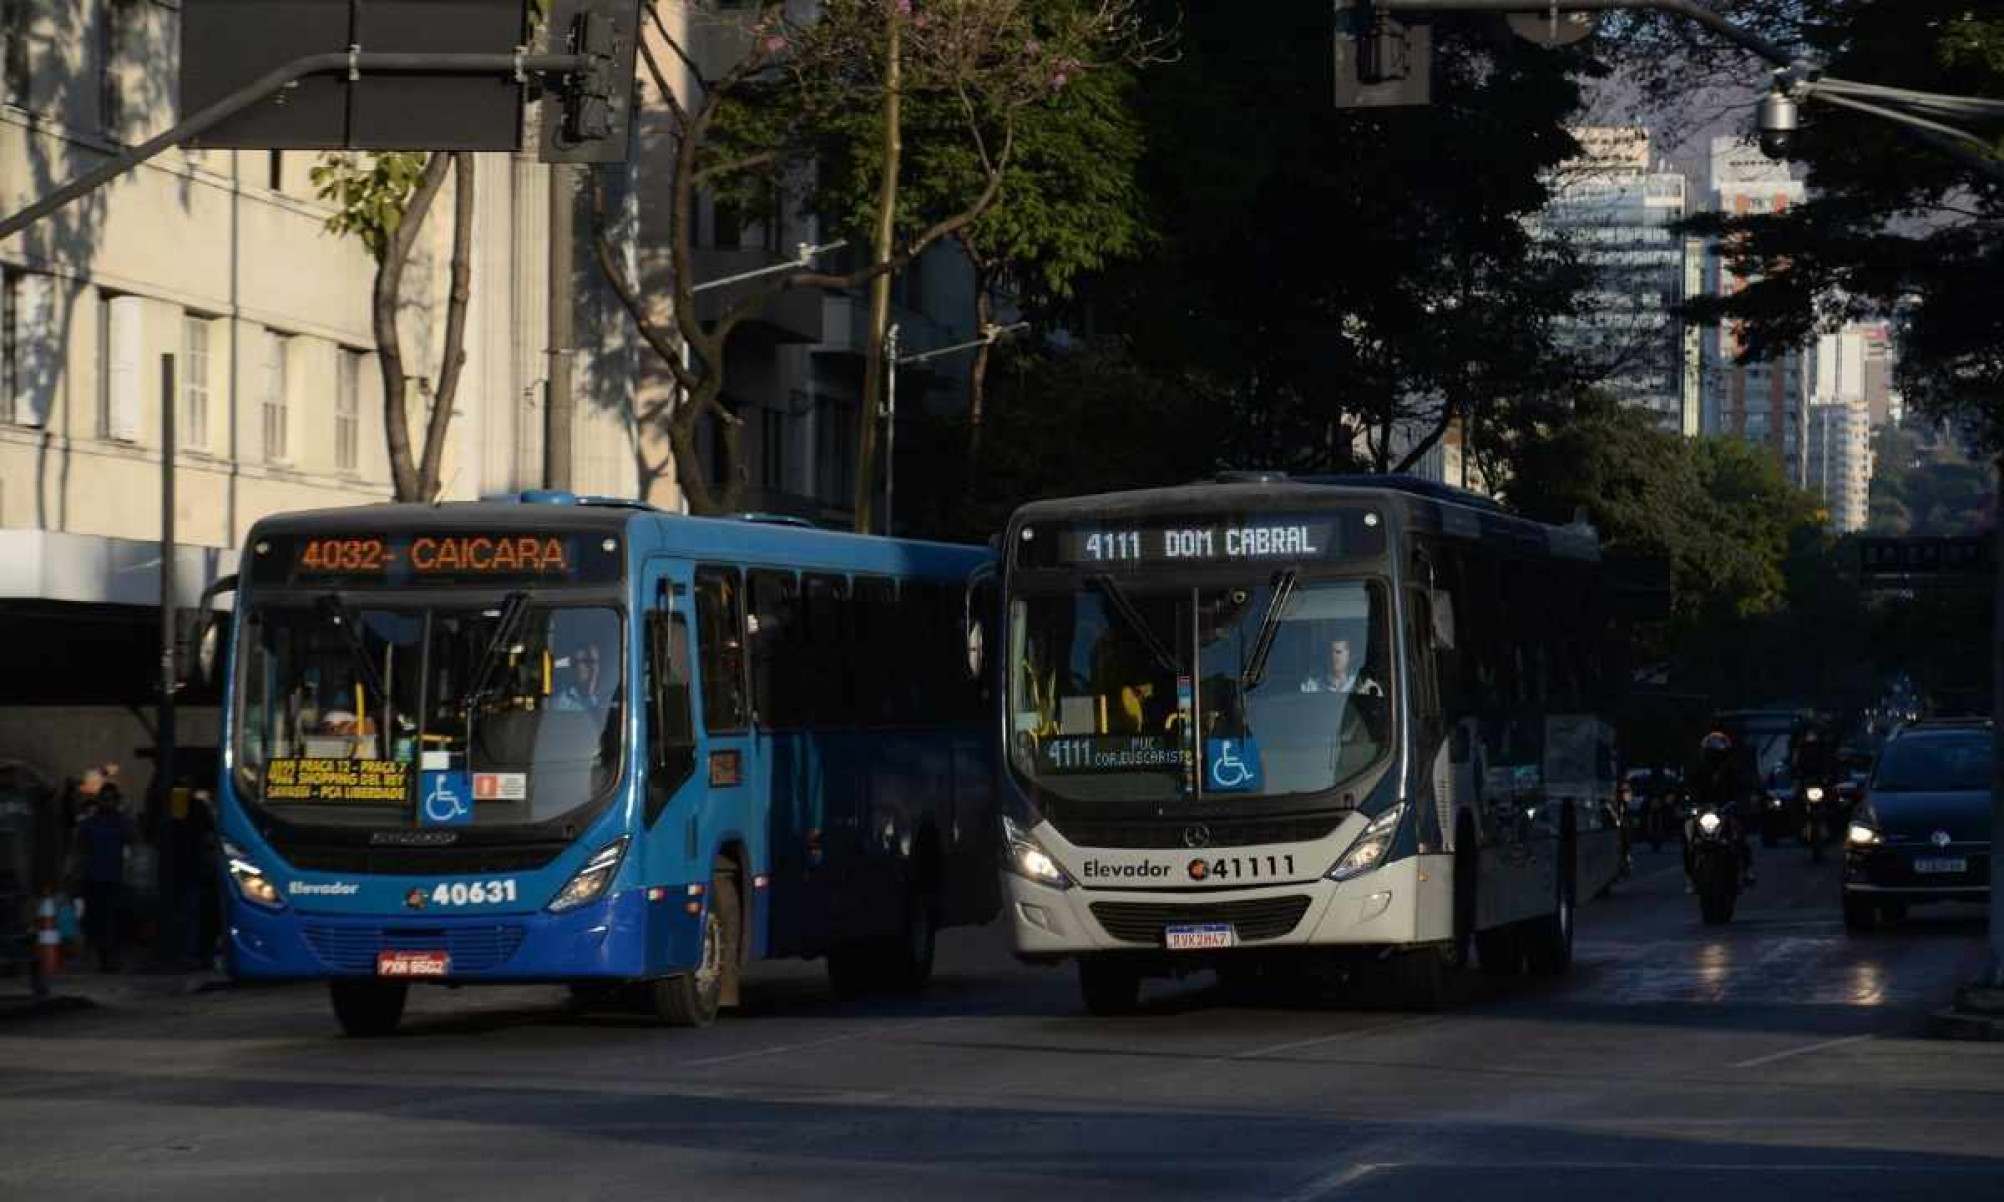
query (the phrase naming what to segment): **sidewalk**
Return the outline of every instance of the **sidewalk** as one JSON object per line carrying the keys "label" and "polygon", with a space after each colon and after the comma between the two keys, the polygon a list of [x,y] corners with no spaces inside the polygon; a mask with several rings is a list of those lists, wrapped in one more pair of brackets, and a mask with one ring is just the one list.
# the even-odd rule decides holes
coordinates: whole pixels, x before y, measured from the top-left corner
{"label": "sidewalk", "polygon": [[157,999],[185,996],[234,987],[229,979],[207,969],[165,971],[142,967],[116,973],[66,970],[53,977],[46,997],[33,997],[26,973],[0,979],[0,1021],[77,1010],[138,1006]]}

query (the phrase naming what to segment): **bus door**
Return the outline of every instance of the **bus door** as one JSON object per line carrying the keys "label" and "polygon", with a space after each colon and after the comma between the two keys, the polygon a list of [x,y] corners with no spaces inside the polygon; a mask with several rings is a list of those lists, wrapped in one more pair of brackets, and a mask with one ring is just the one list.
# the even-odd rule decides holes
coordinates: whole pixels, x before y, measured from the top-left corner
{"label": "bus door", "polygon": [[737,567],[698,564],[693,579],[700,720],[705,752],[696,770],[707,791],[694,845],[698,855],[736,841],[746,848],[745,872],[751,879],[739,882],[746,902],[744,936],[747,955],[762,955],[765,945],[764,880],[767,868],[764,764],[754,734],[749,676],[743,576]]}

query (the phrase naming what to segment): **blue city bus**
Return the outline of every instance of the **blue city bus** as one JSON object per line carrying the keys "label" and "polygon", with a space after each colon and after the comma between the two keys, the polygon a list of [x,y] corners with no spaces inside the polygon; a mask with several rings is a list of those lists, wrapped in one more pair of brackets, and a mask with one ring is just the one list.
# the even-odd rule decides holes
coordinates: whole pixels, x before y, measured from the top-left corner
{"label": "blue city bus", "polygon": [[341,1027],[357,1036],[394,1030],[412,983],[564,982],[581,1000],[637,1003],[669,1025],[703,1025],[736,1000],[741,967],[755,957],[826,956],[838,991],[920,987],[930,974],[935,930],[990,920],[998,905],[991,681],[980,672],[981,625],[993,611],[991,550],[821,531],[787,519],[693,519],[626,502],[533,492],[513,501],[361,507],[273,516],[252,527],[240,567],[227,667],[219,820],[227,878],[229,965],[239,979],[326,979]]}

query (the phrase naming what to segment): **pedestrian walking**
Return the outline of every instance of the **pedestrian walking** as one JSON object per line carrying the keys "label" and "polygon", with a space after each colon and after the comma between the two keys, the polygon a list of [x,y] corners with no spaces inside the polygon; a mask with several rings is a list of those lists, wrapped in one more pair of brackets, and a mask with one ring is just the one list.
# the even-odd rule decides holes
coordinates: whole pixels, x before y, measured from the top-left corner
{"label": "pedestrian walking", "polygon": [[114,972],[119,968],[125,898],[126,861],[132,838],[132,824],[123,809],[121,796],[114,782],[116,767],[111,765],[86,770],[76,790],[88,808],[78,825],[76,845],[84,904],[83,924],[86,938],[97,955],[101,971]]}

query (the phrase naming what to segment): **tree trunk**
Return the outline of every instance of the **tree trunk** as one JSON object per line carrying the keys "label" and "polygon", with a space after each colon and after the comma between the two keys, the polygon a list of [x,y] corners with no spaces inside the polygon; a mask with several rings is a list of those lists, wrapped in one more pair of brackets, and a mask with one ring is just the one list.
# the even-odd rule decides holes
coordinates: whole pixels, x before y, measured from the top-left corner
{"label": "tree trunk", "polygon": [[440,476],[449,427],[465,357],[464,346],[469,303],[475,192],[475,163],[472,154],[463,152],[453,155],[455,190],[454,223],[445,340],[439,371],[439,381],[428,420],[420,477],[420,501],[436,501],[440,490]]}
{"label": "tree trunk", "polygon": [[451,158],[446,154],[432,154],[425,167],[396,228],[387,241],[378,263],[372,299],[373,325],[384,392],[386,440],[395,498],[400,501],[425,501],[409,437],[406,375],[397,320],[404,272],[426,216],[441,187]]}
{"label": "tree trunk", "polygon": [[[869,534],[874,526],[875,470],[878,413],[884,386],[884,350],[890,303],[890,272],[882,272],[872,280],[869,323],[863,388],[860,402],[854,496],[854,531]],[[880,266],[891,259],[902,144],[900,124],[901,50],[901,17],[895,5],[886,3],[886,52],[883,145],[873,263]]]}

